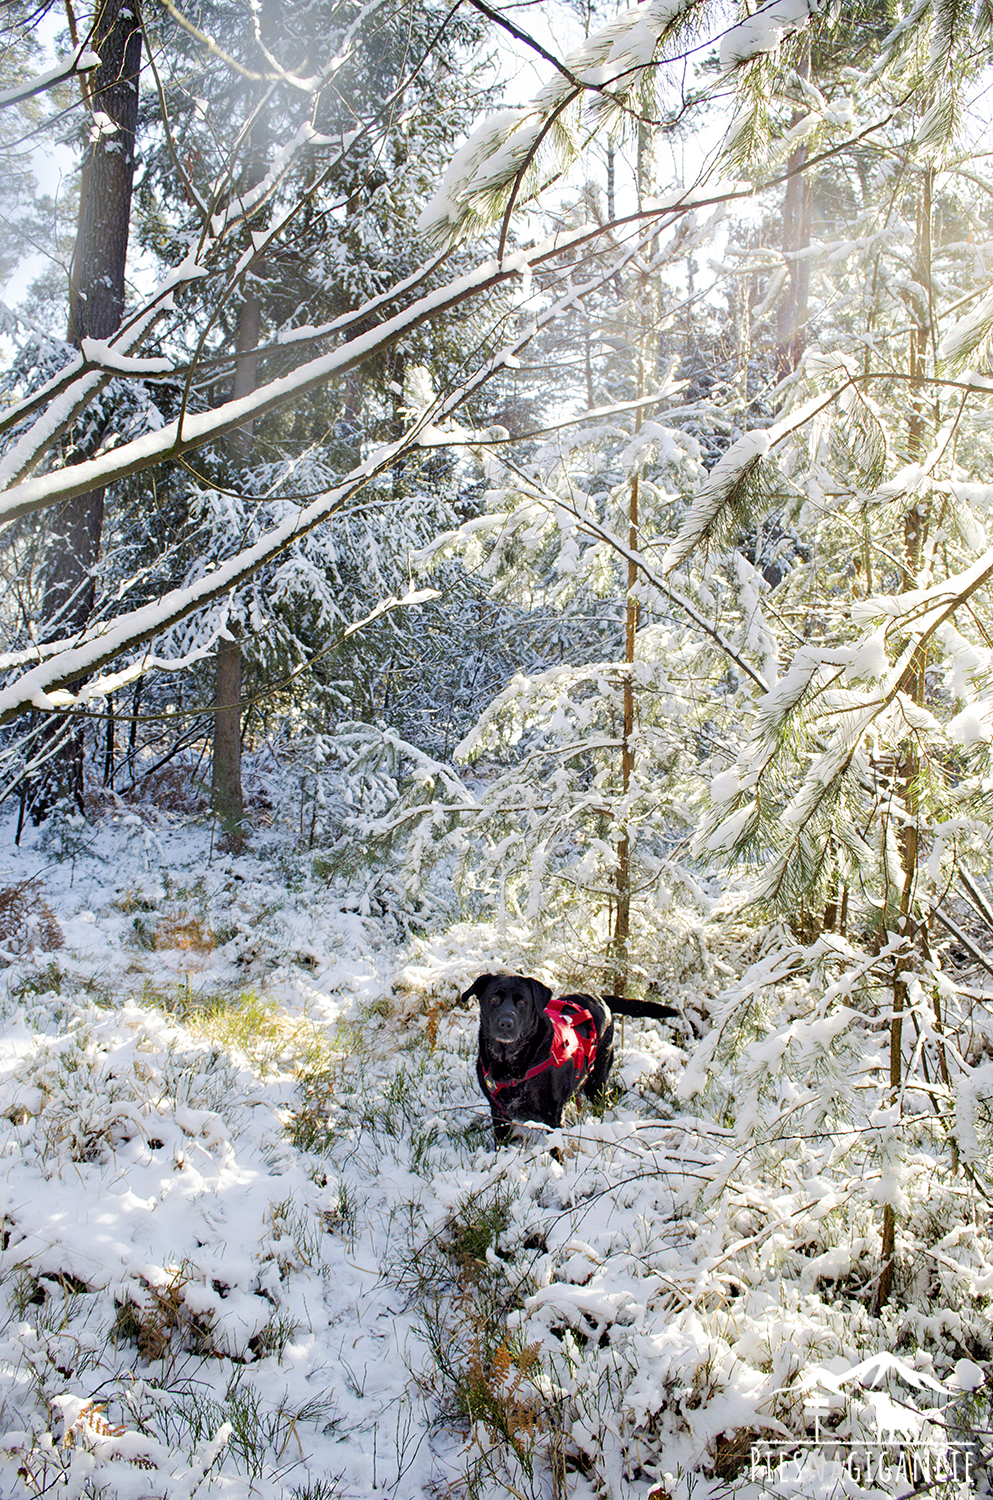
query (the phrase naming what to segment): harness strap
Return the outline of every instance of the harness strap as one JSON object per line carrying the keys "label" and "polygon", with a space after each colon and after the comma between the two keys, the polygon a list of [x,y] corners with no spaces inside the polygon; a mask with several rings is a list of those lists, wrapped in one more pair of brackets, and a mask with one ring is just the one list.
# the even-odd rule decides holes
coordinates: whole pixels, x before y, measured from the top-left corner
{"label": "harness strap", "polygon": [[517,1086],[556,1066],[550,1053],[544,1061],[534,1066],[519,1078],[497,1081],[487,1072],[483,1072],[483,1080],[488,1092],[495,1094],[505,1089]]}
{"label": "harness strap", "polygon": [[496,1095],[507,1089],[517,1087],[553,1068],[561,1068],[573,1062],[577,1073],[575,1088],[581,1086],[588,1074],[596,1056],[597,1038],[595,1021],[590,1011],[574,1002],[557,998],[551,1000],[545,1008],[545,1012],[552,1024],[552,1036],[548,1056],[517,1078],[497,1080],[486,1070],[482,1074],[484,1089],[494,1105]]}

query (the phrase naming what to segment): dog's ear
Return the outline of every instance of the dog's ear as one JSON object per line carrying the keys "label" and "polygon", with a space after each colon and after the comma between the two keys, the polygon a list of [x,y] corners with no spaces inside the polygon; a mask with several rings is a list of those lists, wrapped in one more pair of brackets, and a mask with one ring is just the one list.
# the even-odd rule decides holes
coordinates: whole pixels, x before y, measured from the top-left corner
{"label": "dog's ear", "polygon": [[490,983],[497,977],[489,973],[477,977],[472,986],[463,993],[460,998],[461,1003],[467,1003],[473,996],[477,995],[481,996]]}
{"label": "dog's ear", "polygon": [[539,1007],[543,1010],[552,997],[552,992],[546,985],[532,978],[529,982],[536,1002]]}

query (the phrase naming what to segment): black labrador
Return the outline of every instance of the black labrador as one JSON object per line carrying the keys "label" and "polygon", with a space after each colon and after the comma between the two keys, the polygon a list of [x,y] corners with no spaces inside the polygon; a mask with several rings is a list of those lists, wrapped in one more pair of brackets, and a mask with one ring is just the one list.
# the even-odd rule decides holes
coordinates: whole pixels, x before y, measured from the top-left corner
{"label": "black labrador", "polygon": [[672,1007],[620,998],[572,994],[553,999],[551,990],[539,981],[521,975],[481,975],[462,996],[463,1003],[478,995],[480,1006],[479,1046],[477,1077],[491,1109],[495,1141],[499,1145],[507,1140],[515,1123],[540,1120],[553,1130],[560,1126],[565,1105],[581,1087],[591,1101],[603,1090],[613,1061],[614,1015],[662,1019],[680,1015]]}

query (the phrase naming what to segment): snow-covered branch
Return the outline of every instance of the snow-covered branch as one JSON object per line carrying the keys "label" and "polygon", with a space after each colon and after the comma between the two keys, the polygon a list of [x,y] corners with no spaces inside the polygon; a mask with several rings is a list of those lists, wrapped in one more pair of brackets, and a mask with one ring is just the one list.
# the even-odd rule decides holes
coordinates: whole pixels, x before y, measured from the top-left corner
{"label": "snow-covered branch", "polygon": [[[0,465],[0,479],[8,479],[0,505],[0,524],[43,509],[64,499],[88,492],[193,450],[212,439],[219,438],[318,388],[334,376],[344,375],[424,324],[458,308],[462,303],[521,275],[526,266],[542,265],[603,236],[604,226],[585,224],[576,230],[554,235],[528,253],[482,262],[472,271],[423,296],[394,317],[286,375],[259,386],[253,393],[203,413],[189,414],[93,459],[13,485],[8,477],[17,461],[17,474],[24,473],[27,451],[33,463],[80,408],[63,395],[42,418],[41,440],[32,427]],[[669,221],[695,206],[688,202],[631,215],[618,223]],[[635,252],[628,250],[589,286],[602,285]],[[584,292],[571,292],[557,303],[553,317],[560,317]],[[500,368],[505,361],[498,360],[491,369]]]}
{"label": "snow-covered branch", "polygon": [[[29,708],[59,709],[50,695],[70,683],[88,677],[124,653],[150,640],[253,576],[260,568],[345,505],[377,475],[390,469],[402,455],[418,445],[426,432],[431,432],[532,340],[538,332],[605,283],[614,273],[613,265],[548,308],[513,341],[460,386],[437,398],[396,442],[379,447],[343,479],[304,508],[289,507],[285,519],[252,546],[243,549],[189,585],[169,592],[157,601],[92,627],[77,642],[44,658],[0,692],[0,724]],[[465,296],[464,282],[473,289],[482,281],[520,274],[516,257],[499,267],[493,261],[415,304],[408,313],[419,322],[427,315],[423,304],[433,307],[447,296]],[[293,384],[300,371],[289,377],[290,393],[311,387],[326,376],[313,376],[313,363],[325,368],[328,360],[339,359],[339,369],[358,361],[347,344],[335,354],[301,367],[310,385]],[[161,433],[151,433],[126,446],[142,455],[124,472],[133,472],[157,460],[148,457]],[[243,402],[232,402],[207,418],[236,411],[223,430],[237,426]],[[126,451],[123,447],[102,459],[75,467],[92,471]],[[283,388],[286,380],[261,389],[270,393],[266,411],[281,403],[272,394],[272,386]],[[376,345],[377,329],[356,343]],[[95,482],[91,479],[70,493],[85,493]],[[557,253],[556,239],[547,253]],[[410,324],[400,318],[401,331]]]}
{"label": "snow-covered branch", "polygon": [[77,75],[91,71],[101,65],[100,56],[90,46],[88,42],[84,42],[71,54],[57,63],[52,68],[0,93],[0,109],[12,106],[47,90]]}

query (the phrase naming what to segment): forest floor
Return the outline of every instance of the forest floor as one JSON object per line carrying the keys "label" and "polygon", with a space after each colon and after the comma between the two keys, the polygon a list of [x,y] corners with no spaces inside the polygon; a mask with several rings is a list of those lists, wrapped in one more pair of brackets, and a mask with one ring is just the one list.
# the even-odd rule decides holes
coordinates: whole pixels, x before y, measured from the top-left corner
{"label": "forest floor", "polygon": [[[808,1404],[824,1418],[920,1436],[919,1408],[949,1412],[983,1382],[976,1337],[962,1326],[986,1300],[987,1240],[975,1222],[946,1245],[973,1289],[916,1313],[872,1317],[856,1269],[872,1247],[874,1205],[856,1192],[863,1170],[833,1143],[798,1148],[766,1174],[720,1118],[694,1113],[680,1089],[694,1041],[687,1028],[627,1022],[609,1107],[568,1114],[557,1162],[539,1136],[495,1153],[474,1075],[475,1019],[457,995],[481,969],[523,965],[522,937],[480,924],[411,939],[388,916],[359,913],[361,902],[273,830],[265,848],[223,854],[206,823],[122,804],[93,823],[71,822],[13,845],[14,822],[0,831],[0,958],[6,966],[0,1051],[0,1495],[180,1500],[196,1496],[391,1497],[704,1497],[771,1493],[748,1458],[756,1438],[804,1433]],[[845,1387],[846,1373],[881,1362],[912,1381],[902,1429],[872,1390]],[[776,1494],[887,1493],[828,1463],[818,1477],[780,1475]],[[682,979],[659,993],[686,1013],[700,980]]]}

